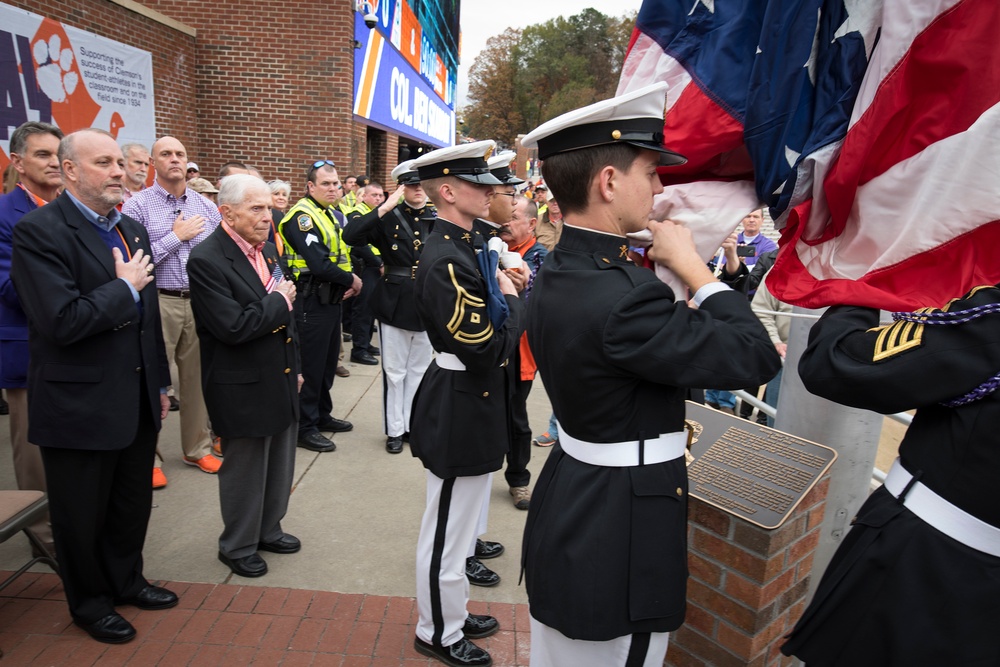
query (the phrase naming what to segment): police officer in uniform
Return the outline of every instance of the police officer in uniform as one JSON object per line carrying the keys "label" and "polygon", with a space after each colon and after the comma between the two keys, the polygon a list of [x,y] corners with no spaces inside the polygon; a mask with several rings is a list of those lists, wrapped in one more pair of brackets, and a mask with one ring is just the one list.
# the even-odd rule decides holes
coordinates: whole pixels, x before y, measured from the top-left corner
{"label": "police officer in uniform", "polygon": [[1000,469],[1000,393],[1000,286],[982,286],[940,308],[924,308],[912,313],[893,313],[894,323],[879,327],[880,312],[873,308],[834,306],[813,327],[798,370],[808,391],[843,404],[887,414],[917,408],[884,485],[867,498],[825,572],[812,601],[781,651],[803,659],[809,666],[958,665],[1000,665],[1000,643],[996,635],[1000,614],[1000,511],[996,490]]}
{"label": "police officer in uniform", "polygon": [[384,269],[371,298],[370,307],[379,322],[383,372],[383,409],[387,453],[396,454],[403,450],[403,439],[409,432],[413,397],[431,360],[432,348],[416,309],[414,290],[417,263],[434,223],[436,212],[428,202],[412,160],[400,164],[391,172],[398,185],[396,191],[378,208],[367,213],[352,215],[344,232],[344,240],[351,245],[371,244],[381,253]]}
{"label": "police officer in uniform", "polygon": [[511,281],[492,264],[481,270],[492,254],[483,249],[473,232],[474,218],[486,215],[497,180],[489,172],[486,161],[495,144],[488,140],[436,150],[415,160],[421,183],[440,214],[420,258],[415,283],[417,310],[438,355],[427,371],[414,399],[410,450],[427,468],[427,504],[417,545],[417,599],[419,616],[414,649],[449,665],[492,665],[490,655],[469,640],[494,634],[499,626],[494,617],[467,614],[469,584],[465,574],[467,548],[474,542],[480,513],[490,488],[490,473],[500,468],[509,445],[504,364],[515,351],[524,325],[523,306]]}
{"label": "police officer in uniform", "polygon": [[298,446],[317,452],[335,451],[336,445],[319,431],[342,432],[349,431],[354,427],[349,421],[333,418],[330,392],[338,363],[340,344],[341,301],[359,293],[362,286],[361,279],[352,272],[349,247],[342,238],[339,210],[335,211],[332,205],[341,197],[342,188],[334,162],[321,160],[314,163],[307,172],[307,194],[294,205],[280,222],[279,231],[297,290],[295,305],[296,327],[300,335],[300,350],[304,380],[300,395],[300,413]]}
{"label": "police officer in uniform", "polygon": [[[559,423],[559,437],[537,480],[525,529],[522,554],[531,620],[531,664],[589,666],[662,665],[669,633],[684,621],[687,577],[684,400],[686,389],[714,383],[736,388],[763,382],[775,375],[781,361],[744,296],[717,281],[697,254],[689,231],[668,221],[648,221],[654,195],[662,192],[657,165],[682,163],[685,159],[663,148],[663,114],[666,86],[660,83],[568,113],[544,124],[523,138],[524,147],[538,147],[544,175],[566,218],[562,237],[537,274],[529,303],[528,338]],[[627,234],[649,228],[654,234],[649,257],[672,270],[693,293],[694,309],[649,270],[629,261]]]}

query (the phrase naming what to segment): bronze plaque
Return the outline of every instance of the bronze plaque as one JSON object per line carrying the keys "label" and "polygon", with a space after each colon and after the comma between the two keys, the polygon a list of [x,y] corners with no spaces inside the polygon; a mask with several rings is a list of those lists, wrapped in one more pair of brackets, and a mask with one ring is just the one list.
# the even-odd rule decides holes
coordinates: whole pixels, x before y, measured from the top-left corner
{"label": "bronze plaque", "polygon": [[694,437],[690,448],[694,461],[688,466],[690,495],[763,528],[772,529],[780,526],[836,459],[836,452],[831,448],[688,401],[686,405],[687,423]]}

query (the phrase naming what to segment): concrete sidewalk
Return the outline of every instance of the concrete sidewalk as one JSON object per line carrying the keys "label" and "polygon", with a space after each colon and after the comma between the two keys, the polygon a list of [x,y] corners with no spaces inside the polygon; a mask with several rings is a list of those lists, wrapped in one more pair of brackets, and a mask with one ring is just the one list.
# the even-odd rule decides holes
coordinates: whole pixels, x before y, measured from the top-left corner
{"label": "concrete sidewalk", "polygon": [[[380,367],[346,363],[352,377],[336,379],[333,391],[334,415],[354,422],[354,431],[334,436],[338,451],[320,454],[297,448],[295,481],[284,529],[303,540],[302,552],[291,555],[263,554],[270,572],[257,580],[237,577],[216,559],[221,522],[216,478],[181,462],[177,413],[170,413],[161,433],[159,446],[169,486],[154,493],[154,505],[144,552],[146,578],[163,582],[181,594],[181,606],[167,612],[145,612],[124,608],[135,617],[140,636],[129,645],[112,647],[94,642],[71,624],[57,577],[29,574],[0,594],[0,648],[5,652],[4,664],[164,664],[251,664],[394,665],[427,663],[412,647],[415,585],[414,553],[425,496],[425,470],[406,448],[400,456],[385,453],[381,411],[382,383]],[[514,508],[501,472],[494,475],[487,539],[503,542],[507,552],[487,564],[503,577],[498,587],[471,589],[471,611],[499,615],[502,632],[482,644],[494,652],[495,665],[527,665],[527,600],[523,585],[518,585],[521,536],[527,513]],[[529,397],[529,415],[535,435],[546,429],[551,408],[539,379]],[[14,570],[29,559],[28,540],[17,537],[0,546],[0,570]],[[0,419],[0,488],[15,488],[6,416]],[[530,469],[536,476],[550,450],[533,447]],[[298,631],[315,637],[315,647],[296,650]],[[43,565],[33,571],[50,572]]]}

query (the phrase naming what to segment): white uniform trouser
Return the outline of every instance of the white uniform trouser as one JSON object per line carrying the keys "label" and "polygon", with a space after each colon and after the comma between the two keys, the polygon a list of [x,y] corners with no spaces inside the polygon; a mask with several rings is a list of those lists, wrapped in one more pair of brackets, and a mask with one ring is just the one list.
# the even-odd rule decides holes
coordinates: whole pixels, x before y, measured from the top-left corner
{"label": "white uniform trouser", "polygon": [[414,395],[428,366],[431,362],[433,349],[426,332],[416,332],[380,323],[380,336],[384,391],[384,423],[386,435],[392,437],[401,436],[410,429],[410,416]]}
{"label": "white uniform trouser", "polygon": [[[476,532],[471,542],[469,549],[467,553],[467,557],[471,557],[475,555],[475,549],[478,538],[486,533],[488,528],[488,521],[490,494],[488,491],[484,497],[479,516]],[[493,472],[488,473],[488,488],[492,489]]]}
{"label": "white uniform trouser", "polygon": [[418,538],[416,560],[417,604],[419,617],[415,635],[424,641],[449,646],[463,638],[463,627],[468,614],[469,585],[465,567],[468,545],[474,541],[484,499],[490,492],[490,475],[442,479],[427,471],[427,503]]}
{"label": "white uniform trouser", "polygon": [[[635,635],[628,635],[605,641],[572,640],[554,629],[539,622],[533,617],[530,617],[530,667],[622,667],[626,665]],[[643,661],[634,663],[643,667],[662,667],[668,646],[669,633],[651,633]],[[634,660],[642,656],[634,656]]]}

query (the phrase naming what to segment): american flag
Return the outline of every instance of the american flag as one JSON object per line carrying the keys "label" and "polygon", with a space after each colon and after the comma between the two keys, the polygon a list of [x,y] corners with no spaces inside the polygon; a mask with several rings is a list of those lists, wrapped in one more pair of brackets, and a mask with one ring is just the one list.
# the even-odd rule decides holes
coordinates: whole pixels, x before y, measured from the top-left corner
{"label": "american flag", "polygon": [[895,310],[941,304],[977,285],[1000,283],[1000,264],[990,257],[1000,240],[1000,32],[1000,2],[983,0],[646,0],[642,6],[623,69],[619,94],[659,80],[670,82],[665,123],[666,144],[691,159],[686,166],[666,169],[662,176],[667,189],[654,210],[657,216],[679,218],[694,229],[702,254],[707,257],[758,201],[767,205],[782,233],[782,250],[767,283],[779,299],[811,308],[843,302]]}
{"label": "american flag", "polygon": [[279,262],[274,262],[273,270],[265,286],[266,291],[270,293],[285,279]]}

